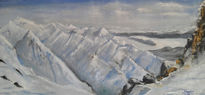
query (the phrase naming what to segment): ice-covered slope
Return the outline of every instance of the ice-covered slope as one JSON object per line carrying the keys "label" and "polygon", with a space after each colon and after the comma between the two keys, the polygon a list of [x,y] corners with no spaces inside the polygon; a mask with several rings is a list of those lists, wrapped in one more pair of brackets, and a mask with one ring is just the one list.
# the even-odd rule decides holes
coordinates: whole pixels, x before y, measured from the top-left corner
{"label": "ice-covered slope", "polygon": [[77,87],[86,89],[89,91],[91,91],[88,86],[87,86],[80,81],[73,73],[65,64],[65,63],[58,58],[47,48],[46,48],[32,32],[28,32],[23,38],[23,39],[18,42],[17,43],[15,46],[17,53],[17,54],[23,65],[32,69],[36,74],[49,80],[59,84],[64,85],[72,84],[72,85]]}
{"label": "ice-covered slope", "polygon": [[[62,86],[46,80],[43,78],[36,75],[24,74],[25,73],[24,71],[26,70],[19,69],[14,69],[17,67],[9,65],[8,65],[4,63],[0,62],[1,73],[0,74],[1,78],[0,79],[0,94],[3,95],[94,95],[91,93],[87,92],[87,91],[80,88],[75,87],[72,85]],[[18,70],[20,71],[20,73],[17,71]],[[10,64],[7,62],[6,62],[6,63]],[[22,76],[21,74],[22,72]]]}
{"label": "ice-covered slope", "polygon": [[[2,34],[6,39],[7,37],[7,39],[12,45],[13,46],[20,40],[22,39],[24,35],[27,31],[28,30],[24,29],[21,28],[11,21],[8,23],[9,24],[4,27],[0,29],[1,36]],[[8,39],[8,38],[12,38],[13,39]]]}
{"label": "ice-covered slope", "polygon": [[183,71],[175,73],[175,74],[171,76],[172,77],[168,79],[164,81],[163,81],[161,85],[163,87],[157,87],[157,86],[153,88],[152,89],[148,94],[151,95],[168,94],[181,95],[204,95],[205,93],[205,88],[204,84],[205,80],[205,73],[204,75],[205,69],[205,63],[204,65],[205,60],[201,60],[201,61],[197,66],[193,66],[189,68],[185,67],[185,69]]}
{"label": "ice-covered slope", "polygon": [[41,77],[37,76],[32,70],[22,66],[19,62],[17,58],[16,52],[12,45],[3,37],[0,34],[0,94],[3,95],[69,95],[92,95],[92,94],[80,88],[74,87],[72,86],[74,85],[61,86],[57,84],[50,82]]}
{"label": "ice-covered slope", "polygon": [[[55,53],[59,53],[63,54],[65,56],[66,54],[71,52],[72,50],[83,42],[83,40],[88,40],[95,45],[95,47],[101,48],[103,45],[105,46],[110,44],[114,46],[113,48],[117,49],[122,47],[125,47],[128,51],[130,47],[131,48],[135,49],[135,50],[151,56],[153,56],[153,58],[155,58],[159,60],[159,58],[157,58],[150,53],[136,49],[136,47],[133,47],[132,44],[124,44],[118,43],[120,42],[115,40],[117,39],[113,39],[113,35],[109,33],[106,29],[103,28],[99,30],[94,28],[95,29],[90,28],[85,31],[79,29],[75,29],[71,31],[65,30],[70,27],[61,25],[61,27],[59,27],[59,24],[50,24],[45,26],[39,25],[36,24],[30,21],[26,20],[22,18],[19,18],[14,21],[15,24],[24,29],[31,30],[32,30],[35,35],[37,35],[42,42]],[[56,48],[57,48],[59,47],[62,49],[55,49]],[[140,54],[137,52],[135,52],[135,54]],[[60,44],[61,45],[56,45],[56,43]],[[142,56],[144,55],[140,56],[138,57],[144,57]],[[118,52],[117,50],[115,51]],[[54,48],[55,50],[54,52]],[[56,51],[57,50],[58,50],[57,52]],[[112,59],[111,57],[110,59]],[[149,61],[148,63],[150,63]],[[158,63],[160,63],[159,61]],[[60,51],[61,50],[61,53]],[[64,52],[65,51],[67,52]],[[157,61],[156,62],[157,64]]]}
{"label": "ice-covered slope", "polygon": [[130,95],[142,95],[138,93],[143,93],[143,95],[204,95],[205,93],[205,88],[204,84],[205,80],[205,66],[204,61],[205,63],[204,56],[205,58],[204,53],[203,56],[202,54],[198,60],[199,63],[197,64],[192,64],[186,65],[183,67],[178,71],[171,74],[170,77],[167,78],[161,81],[160,82],[160,83],[148,85],[144,87],[143,86],[139,87],[135,87]]}
{"label": "ice-covered slope", "polygon": [[[92,86],[95,91],[99,94],[119,94],[129,79],[133,78],[145,82],[146,79],[148,79],[147,75],[152,76],[156,76],[160,74],[161,67],[163,62],[158,58],[152,54],[148,52],[140,50],[130,44],[122,44],[117,41],[113,39],[113,35],[111,34],[104,28],[100,29],[91,28],[85,29],[69,29],[69,27],[64,25],[58,24],[38,25],[30,21],[20,18],[19,18],[14,21],[12,21],[1,29],[0,32],[3,35],[14,45],[15,45],[17,41],[21,40],[28,30],[32,31],[40,40],[43,44],[47,47],[56,55],[63,60],[66,64],[81,80],[85,81]],[[7,31],[11,28],[16,31]],[[17,53],[20,55],[21,52]]]}

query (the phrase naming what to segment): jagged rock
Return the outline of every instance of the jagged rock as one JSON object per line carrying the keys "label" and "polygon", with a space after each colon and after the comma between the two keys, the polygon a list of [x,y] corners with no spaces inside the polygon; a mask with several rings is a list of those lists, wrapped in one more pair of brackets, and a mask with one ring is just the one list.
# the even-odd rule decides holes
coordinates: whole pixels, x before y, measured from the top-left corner
{"label": "jagged rock", "polygon": [[21,85],[20,86],[18,82],[15,82],[14,85],[19,88],[23,88]]}
{"label": "jagged rock", "polygon": [[22,77],[23,75],[18,69],[15,69]]}
{"label": "jagged rock", "polygon": [[133,89],[136,85],[140,85],[143,84],[143,83],[136,79],[131,78],[131,79],[128,80],[128,82],[123,88],[120,94],[121,95],[128,95]]}
{"label": "jagged rock", "polygon": [[0,59],[0,62],[7,64],[3,61],[5,60]]}
{"label": "jagged rock", "polygon": [[167,67],[165,63],[163,63],[161,67],[160,75],[162,76],[165,75],[166,72],[168,68]]}
{"label": "jagged rock", "polygon": [[154,83],[155,83],[155,77],[151,76],[153,75],[148,74],[144,76],[143,79],[143,83],[147,84]]}
{"label": "jagged rock", "polygon": [[167,68],[168,69],[165,63],[163,63],[161,67],[160,75],[156,77],[158,78],[157,79],[158,81],[165,77],[168,77],[166,76],[167,72]]}
{"label": "jagged rock", "polygon": [[10,80],[9,80],[5,75],[0,77],[3,79],[8,81],[12,81]]}

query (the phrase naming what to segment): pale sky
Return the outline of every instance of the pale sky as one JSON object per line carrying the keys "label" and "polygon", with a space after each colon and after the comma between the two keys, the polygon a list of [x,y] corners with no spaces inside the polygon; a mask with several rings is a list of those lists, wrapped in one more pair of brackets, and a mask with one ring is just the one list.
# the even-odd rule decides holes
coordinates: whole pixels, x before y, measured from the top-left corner
{"label": "pale sky", "polygon": [[12,20],[18,17],[22,17],[33,21],[37,23],[46,23],[44,24],[55,22],[66,24],[73,24],[77,26],[92,26],[112,28],[120,29],[123,31],[173,31],[178,30],[183,31],[186,29],[192,28],[195,24],[198,15],[198,11],[199,5],[201,0],[0,0],[0,25],[2,26],[10,21],[8,20]]}

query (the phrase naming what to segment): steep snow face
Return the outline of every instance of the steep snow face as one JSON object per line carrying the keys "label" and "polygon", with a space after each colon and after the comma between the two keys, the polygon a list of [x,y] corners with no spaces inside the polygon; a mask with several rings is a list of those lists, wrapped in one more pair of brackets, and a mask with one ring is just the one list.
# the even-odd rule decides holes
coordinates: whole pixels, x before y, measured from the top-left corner
{"label": "steep snow face", "polygon": [[15,52],[16,52],[12,45],[2,36],[0,34],[0,55],[1,53],[0,58],[2,60],[4,60],[0,62],[8,62],[6,63],[10,66],[13,66],[19,69],[25,70],[25,73],[29,74],[33,73],[31,71],[27,69],[22,67],[22,65],[21,67],[17,58],[17,56]]}
{"label": "steep snow face", "polygon": [[[205,82],[205,66],[204,61],[205,63],[204,56],[205,58],[204,53],[203,56],[202,54],[198,60],[199,63],[197,64],[192,64],[186,65],[178,71],[173,73],[169,78],[162,80],[160,84],[154,84],[149,87],[151,87],[149,92],[145,92],[148,94],[146,95],[204,95],[205,93],[205,88],[203,83]],[[132,94],[135,95],[137,94]]]}
{"label": "steep snow face", "polygon": [[[92,93],[88,92],[87,91],[80,88],[75,87],[72,85],[70,85],[62,86],[46,80],[45,79],[34,74],[25,74],[25,70],[19,69],[14,69],[17,67],[9,65],[9,64],[13,64],[5,61],[7,64],[0,62],[1,73],[0,74],[1,78],[0,79],[0,89],[1,95],[68,95],[68,93],[72,95],[93,95]],[[19,72],[16,71],[19,70]]]}
{"label": "steep snow face", "polygon": [[120,91],[126,83],[127,81],[123,73],[118,69],[111,62],[107,61],[107,62],[103,59],[96,55],[99,46],[94,43],[91,39],[87,39],[81,35],[78,34],[74,32],[69,32],[69,34],[62,32],[56,32],[48,38],[44,41],[45,45],[49,47],[55,54],[63,59],[67,64],[80,78],[80,79],[85,81],[89,83],[95,90],[98,94],[105,94],[109,95],[113,94],[114,95],[120,93]]}
{"label": "steep snow face", "polygon": [[[61,58],[72,71],[82,80],[90,84],[97,93],[103,95],[107,94],[108,95],[112,95],[119,94],[122,89],[127,82],[130,78],[134,78],[140,81],[143,81],[144,76],[148,74],[152,74],[156,77],[160,72],[162,63],[161,59],[160,59],[148,52],[140,50],[130,44],[122,44],[115,40],[113,35],[108,32],[105,28],[99,29],[94,28],[78,29],[72,29],[66,26],[60,24],[38,25],[30,21],[20,18],[11,23],[19,27],[10,27],[19,30],[26,30],[21,32],[21,39],[24,32],[29,30],[33,32],[40,40],[43,44],[47,47],[56,55]],[[41,61],[49,63],[49,58],[51,57],[46,56],[46,52],[40,52],[39,46],[37,45],[34,47],[31,45],[29,45],[29,40],[28,42],[20,41],[22,43],[27,43],[22,45],[16,45],[19,47],[17,51],[20,56],[24,57],[25,61],[30,62],[36,59],[34,66],[41,65]],[[20,35],[15,35],[15,31],[11,31],[6,38],[11,42],[19,40],[19,37],[11,37],[14,36],[18,36]],[[26,59],[26,56],[24,56],[24,53],[28,56],[32,56],[29,54],[33,54],[36,56],[45,56],[46,58],[40,60],[40,63],[38,58],[30,57],[34,59]],[[32,53],[26,53],[21,50],[22,46],[28,47],[28,51]],[[49,74],[50,74],[49,78],[54,81],[56,81],[51,69]],[[7,25],[4,30],[1,30],[0,33],[3,33],[8,30]],[[48,68],[51,64],[43,64]],[[32,49],[35,47],[34,54]]]}
{"label": "steep snow face", "polygon": [[86,89],[89,91],[91,91],[88,86],[87,86],[78,80],[78,79],[73,73],[65,64],[65,63],[58,58],[47,48],[46,48],[32,32],[28,32],[24,37],[24,38],[17,43],[15,47],[17,52],[18,57],[22,60],[22,64],[27,67],[31,68],[36,74],[49,80],[59,84],[64,85],[72,84],[72,85],[77,87]]}
{"label": "steep snow face", "polygon": [[75,87],[72,85],[63,86],[63,87],[59,85],[48,81],[43,78],[36,75],[32,70],[22,66],[19,62],[18,60],[15,52],[16,52],[12,45],[3,37],[0,35],[0,79],[0,94],[3,95],[67,95],[68,93],[74,95],[92,95],[92,93],[90,93],[87,91],[77,87]]}
{"label": "steep snow face", "polygon": [[14,22],[10,21],[8,25],[4,27],[0,30],[1,35],[2,35],[6,38],[7,38],[10,43],[14,46],[17,42],[18,41],[22,39],[24,34],[25,34],[27,30],[25,29],[23,29],[16,25]]}

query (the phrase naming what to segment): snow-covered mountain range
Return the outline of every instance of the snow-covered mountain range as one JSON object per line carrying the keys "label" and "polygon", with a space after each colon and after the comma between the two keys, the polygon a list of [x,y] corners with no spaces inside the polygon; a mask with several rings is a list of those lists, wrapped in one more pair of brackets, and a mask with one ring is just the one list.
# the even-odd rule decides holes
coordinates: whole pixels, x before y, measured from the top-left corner
{"label": "snow-covered mountain range", "polygon": [[196,26],[188,28],[190,30],[186,32],[172,31],[174,32],[159,32],[155,31],[151,32],[147,31],[140,32],[127,32],[123,30],[119,31],[111,28],[98,28],[95,26],[91,27],[68,25],[59,23],[37,24],[36,22],[19,17],[15,19],[0,27],[0,95],[205,95],[205,89],[203,85],[205,79],[204,70],[205,40],[205,31],[204,27],[205,19],[205,1],[201,3],[199,16]]}
{"label": "snow-covered mountain range", "polygon": [[[204,87],[200,84],[204,82],[203,53],[198,59],[198,65],[192,65],[190,60],[186,61],[186,65],[177,71],[160,81],[157,80],[157,77],[162,75],[162,73],[173,65],[176,58],[182,54],[186,39],[194,31],[190,31],[186,33],[154,33],[138,33],[134,34],[118,33],[113,33],[109,31],[110,30],[105,28],[85,27],[77,27],[73,25],[64,25],[59,23],[43,24],[37,24],[34,22],[20,17],[10,21],[7,25],[0,27],[0,71],[0,94],[5,95],[97,95],[141,95],[146,94],[150,95],[173,94],[203,94]],[[200,87],[199,89],[189,85],[196,85]]]}
{"label": "snow-covered mountain range", "polygon": [[[160,58],[145,50],[141,50],[128,42],[123,42],[122,37],[117,37],[104,28],[98,29],[93,27],[79,28],[72,25],[67,26],[58,23],[54,23],[46,25],[40,25],[28,20],[21,18],[17,18],[1,28],[0,31],[1,42],[0,49],[2,55],[0,57],[2,61],[0,66],[3,68],[10,68],[8,69],[0,69],[4,72],[1,73],[2,79],[0,80],[2,84],[1,86],[2,94],[10,93],[11,94],[16,93],[17,95],[30,94],[35,94],[39,93],[51,95],[52,94],[59,95],[60,91],[74,95],[90,95],[94,94],[105,95],[116,95],[122,93],[124,90],[133,88],[127,85],[131,85],[130,80],[135,81],[135,83],[152,83],[156,81],[156,76],[160,75],[161,69],[165,59]],[[15,81],[17,85],[12,85]],[[6,91],[11,89],[13,91]],[[138,42],[139,44],[143,43]]]}

